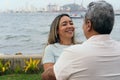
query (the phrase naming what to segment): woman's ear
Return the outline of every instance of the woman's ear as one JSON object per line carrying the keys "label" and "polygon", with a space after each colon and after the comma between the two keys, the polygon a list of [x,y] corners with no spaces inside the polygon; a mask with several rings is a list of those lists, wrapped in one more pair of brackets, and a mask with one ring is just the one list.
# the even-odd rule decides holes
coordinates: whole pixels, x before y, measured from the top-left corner
{"label": "woman's ear", "polygon": [[88,19],[86,23],[87,25],[87,31],[91,31],[92,29],[91,21],[89,20]]}

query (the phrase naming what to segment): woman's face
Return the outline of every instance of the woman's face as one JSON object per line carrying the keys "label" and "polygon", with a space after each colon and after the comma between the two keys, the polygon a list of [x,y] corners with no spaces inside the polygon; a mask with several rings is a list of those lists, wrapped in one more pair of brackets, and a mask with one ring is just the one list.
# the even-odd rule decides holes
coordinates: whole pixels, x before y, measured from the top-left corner
{"label": "woman's face", "polygon": [[67,16],[63,16],[60,20],[58,32],[60,39],[65,38],[63,39],[67,38],[71,39],[74,35],[74,28],[75,30],[74,25],[71,19]]}

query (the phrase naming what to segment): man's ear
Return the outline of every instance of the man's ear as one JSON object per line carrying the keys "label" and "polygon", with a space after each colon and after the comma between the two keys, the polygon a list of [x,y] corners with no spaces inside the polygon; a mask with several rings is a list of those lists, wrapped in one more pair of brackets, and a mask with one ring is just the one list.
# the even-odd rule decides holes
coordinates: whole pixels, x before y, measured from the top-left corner
{"label": "man's ear", "polygon": [[91,21],[89,20],[87,20],[87,31],[91,31],[92,29]]}

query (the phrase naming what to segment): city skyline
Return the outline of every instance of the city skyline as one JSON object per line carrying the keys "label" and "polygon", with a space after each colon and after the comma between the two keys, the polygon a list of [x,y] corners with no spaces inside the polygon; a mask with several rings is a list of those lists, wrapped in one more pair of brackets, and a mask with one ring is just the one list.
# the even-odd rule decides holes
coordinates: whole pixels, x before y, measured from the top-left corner
{"label": "city skyline", "polygon": [[[67,4],[74,3],[75,2],[77,4],[81,5],[81,2],[85,8],[86,8],[89,3],[93,1],[98,1],[96,0],[0,0],[0,10],[2,11],[9,10],[13,10],[25,7],[30,6],[32,6],[38,8],[46,8],[47,5],[51,4],[55,4],[61,6]],[[116,9],[120,9],[120,4],[119,6],[120,2],[120,1],[116,0],[112,1],[114,0],[105,0],[108,2],[112,4],[115,10]]]}

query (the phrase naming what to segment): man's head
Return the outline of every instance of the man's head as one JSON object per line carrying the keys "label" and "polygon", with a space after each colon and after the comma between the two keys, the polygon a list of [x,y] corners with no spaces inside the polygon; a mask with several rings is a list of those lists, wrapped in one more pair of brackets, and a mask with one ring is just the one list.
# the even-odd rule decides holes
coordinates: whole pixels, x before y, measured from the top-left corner
{"label": "man's head", "polygon": [[112,5],[104,1],[98,1],[96,2],[92,2],[88,5],[88,9],[85,15],[85,18],[83,27],[84,33],[86,37],[87,38],[88,38],[94,35],[101,34],[110,34],[113,28],[114,22],[114,11]]}

